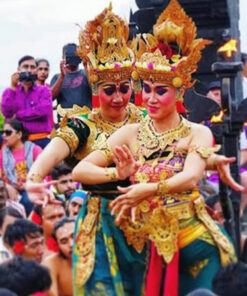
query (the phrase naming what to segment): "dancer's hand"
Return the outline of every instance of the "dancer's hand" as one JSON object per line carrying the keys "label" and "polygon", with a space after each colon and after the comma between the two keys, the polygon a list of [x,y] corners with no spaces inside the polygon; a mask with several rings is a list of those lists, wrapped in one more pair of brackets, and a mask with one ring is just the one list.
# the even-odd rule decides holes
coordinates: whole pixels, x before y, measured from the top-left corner
{"label": "dancer's hand", "polygon": [[[117,214],[116,223],[120,220],[122,215],[132,208],[134,208],[138,205],[145,199],[148,197],[155,195],[155,194],[157,190],[157,184],[155,183],[138,183],[140,184],[135,184],[124,188],[122,187],[118,187],[118,189],[122,194],[119,196],[113,201],[111,203],[112,210],[111,211],[112,214]],[[135,210],[132,210],[132,217],[136,216],[135,215]]]}
{"label": "dancer's hand", "polygon": [[51,185],[53,185],[57,184],[57,181],[53,181],[45,183],[34,183],[36,182],[27,181],[25,185],[25,190],[27,191],[30,201],[36,205],[40,205],[44,206],[49,202],[60,204],[61,202],[55,199],[55,197],[48,188]]}
{"label": "dancer's hand", "polygon": [[113,160],[116,166],[118,176],[119,180],[123,180],[129,177],[137,171],[140,165],[139,164],[134,158],[131,152],[127,146],[123,145],[122,147],[118,146],[115,147],[114,151]]}
{"label": "dancer's hand", "polygon": [[219,174],[220,178],[222,181],[223,182],[234,190],[237,191],[243,191],[244,189],[244,187],[239,184],[235,181],[231,175],[230,168],[230,164],[235,162],[237,158],[233,157],[229,157],[229,158],[223,155],[217,155],[215,159],[215,166]]}

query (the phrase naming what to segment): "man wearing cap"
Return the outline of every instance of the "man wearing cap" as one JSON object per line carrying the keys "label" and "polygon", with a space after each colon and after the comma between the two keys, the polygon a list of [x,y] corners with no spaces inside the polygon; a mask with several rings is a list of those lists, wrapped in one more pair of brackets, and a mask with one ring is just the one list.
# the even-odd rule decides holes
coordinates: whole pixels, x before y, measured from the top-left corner
{"label": "man wearing cap", "polygon": [[77,190],[71,194],[68,201],[68,207],[67,205],[68,214],[69,218],[76,219],[79,212],[81,208],[83,202],[87,194],[87,192],[81,190]]}
{"label": "man wearing cap", "polygon": [[209,83],[208,92],[206,96],[214,101],[219,105],[221,106],[221,86],[220,81],[213,81]]}

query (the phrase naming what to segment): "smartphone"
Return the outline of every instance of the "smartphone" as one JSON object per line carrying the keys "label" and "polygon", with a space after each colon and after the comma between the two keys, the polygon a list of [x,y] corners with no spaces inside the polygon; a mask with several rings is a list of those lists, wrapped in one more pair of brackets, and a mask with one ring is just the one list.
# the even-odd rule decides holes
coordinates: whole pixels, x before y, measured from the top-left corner
{"label": "smartphone", "polygon": [[70,65],[71,66],[77,66],[79,65],[81,61],[80,57],[76,54],[76,45],[72,44],[69,44],[64,48],[64,52],[66,64]]}

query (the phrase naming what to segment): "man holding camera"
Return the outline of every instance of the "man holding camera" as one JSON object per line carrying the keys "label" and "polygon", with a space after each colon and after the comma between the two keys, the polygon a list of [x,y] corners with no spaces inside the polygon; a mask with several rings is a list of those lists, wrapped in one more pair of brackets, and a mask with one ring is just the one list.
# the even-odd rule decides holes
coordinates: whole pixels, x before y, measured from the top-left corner
{"label": "man holding camera", "polygon": [[31,56],[26,55],[19,60],[18,65],[18,71],[11,76],[11,86],[3,92],[1,106],[3,115],[8,119],[13,118],[19,119],[29,134],[28,140],[33,141],[43,149],[49,142],[48,136],[52,129],[50,121],[50,115],[52,111],[52,98],[50,89],[44,86],[38,85],[34,82],[37,80],[36,70],[37,72],[37,67],[35,59]]}
{"label": "man holding camera", "polygon": [[74,104],[82,107],[86,105],[91,109],[92,105],[91,100],[92,95],[90,86],[88,82],[87,77],[85,73],[82,69],[79,69],[79,65],[81,60],[76,53],[77,46],[73,43],[69,43],[63,47],[63,59],[60,64],[60,74],[56,74],[51,81],[51,85],[52,95],[54,100],[56,99],[58,103],[63,108],[72,108]]}

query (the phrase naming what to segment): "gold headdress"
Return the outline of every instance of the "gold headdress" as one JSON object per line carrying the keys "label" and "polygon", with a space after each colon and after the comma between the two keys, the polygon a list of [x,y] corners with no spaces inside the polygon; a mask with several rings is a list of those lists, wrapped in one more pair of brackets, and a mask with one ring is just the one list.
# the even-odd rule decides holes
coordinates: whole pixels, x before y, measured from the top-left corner
{"label": "gold headdress", "polygon": [[127,46],[129,31],[128,25],[118,16],[112,13],[112,6],[111,5],[93,20],[87,23],[85,29],[80,31],[79,38],[79,46],[77,51],[79,56],[82,58],[84,66],[88,76],[89,82],[94,86],[106,80],[117,81],[131,78],[131,74],[133,70],[134,54]]}
{"label": "gold headdress", "polygon": [[131,45],[136,57],[136,71],[132,75],[134,80],[138,79],[139,77],[144,80],[151,80],[154,82],[162,82],[168,85],[178,88],[184,86],[187,88],[192,86],[191,78],[191,74],[197,70],[197,64],[201,58],[201,52],[204,47],[212,42],[208,40],[196,39],[197,28],[191,18],[187,15],[177,0],[171,0],[168,6],[161,14],[153,28],[153,34],[144,34],[134,39]]}

